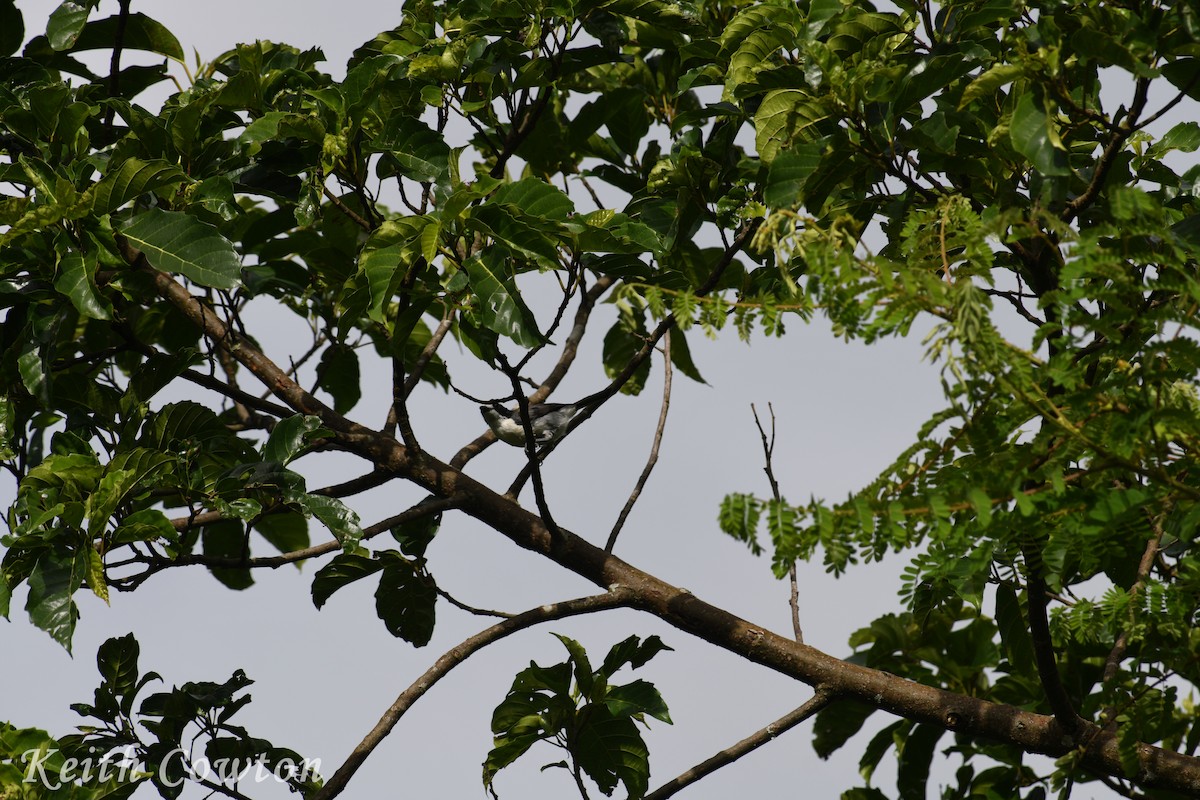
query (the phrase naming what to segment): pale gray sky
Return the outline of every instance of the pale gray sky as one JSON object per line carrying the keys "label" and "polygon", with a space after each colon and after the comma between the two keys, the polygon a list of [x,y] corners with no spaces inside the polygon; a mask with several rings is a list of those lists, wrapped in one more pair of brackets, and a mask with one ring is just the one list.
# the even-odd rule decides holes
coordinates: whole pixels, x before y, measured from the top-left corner
{"label": "pale gray sky", "polygon": [[[750,403],[774,405],[780,431],[775,467],[784,495],[800,503],[813,494],[837,500],[874,477],[904,445],[941,398],[935,368],[923,362],[919,338],[867,347],[837,342],[821,321],[807,326],[793,318],[785,338],[741,344],[730,331],[713,343],[697,331],[688,335],[695,361],[710,385],[697,385],[678,374],[660,462],[617,545],[621,558],[781,634],[790,631],[786,585],[771,578],[767,558],[757,559],[717,530],[716,515],[722,496],[734,490],[768,494]],[[23,691],[0,699],[0,718],[65,735],[81,720],[67,705],[88,700],[97,684],[94,651],[108,637],[134,631],[142,644],[141,668],[160,672],[169,684],[226,678],[239,667],[255,680],[254,702],[235,718],[257,735],[321,761],[328,776],[398,694],[446,648],[490,623],[440,604],[435,641],[419,651],[389,635],[375,616],[371,581],[342,590],[318,613],[308,595],[314,566],[257,573],[255,588],[231,593],[197,568],[156,576],[134,594],[114,594],[110,608],[84,592],[74,660],[26,620],[23,589],[14,600],[11,624],[0,626],[7,684]],[[633,675],[656,681],[677,724],[653,724],[649,734],[653,788],[808,699],[808,688],[726,654],[639,613],[622,611],[543,626],[509,638],[463,665],[418,703],[350,784],[345,798],[480,798],[480,765],[490,746],[489,719],[516,674],[531,658],[545,664],[564,660],[565,652],[550,630],[573,636],[597,654],[625,636],[658,634],[673,648]],[[398,22],[400,2],[279,0],[138,3],[132,6],[157,18],[206,59],[241,41],[261,38],[323,48],[335,77],[354,47]],[[662,373],[659,364],[643,396],[611,402],[556,452],[546,477],[549,502],[559,523],[602,544],[646,458],[658,410]],[[461,516],[448,515],[428,557],[441,586],[470,604],[512,611],[594,592],[595,588]],[[832,799],[857,782],[857,746],[825,764],[814,757],[808,723],[679,795],[694,800],[791,794]],[[848,633],[897,606],[898,560],[831,580],[818,565],[801,565],[801,608],[807,642],[832,653],[845,654]],[[456,396],[423,389],[410,401],[415,426],[424,446],[443,459],[483,430],[476,406]],[[548,746],[501,773],[495,784],[502,797],[535,800],[576,796],[563,771],[537,772],[559,755]],[[598,348],[607,325],[597,319],[558,401],[578,398],[604,385]],[[353,501],[365,525],[407,507],[421,495],[398,483]],[[498,445],[470,464],[470,474],[503,488],[523,463],[520,451]],[[501,377],[470,370],[472,358],[450,345],[443,352],[460,385],[481,394],[506,392]],[[308,334],[302,325],[272,316],[269,330],[251,328],[278,363]],[[366,366],[367,391],[352,417],[379,426],[387,405],[386,368]],[[310,487],[359,473],[362,466],[324,454],[311,459]],[[40,32],[56,2],[19,2],[29,34]],[[284,797],[287,791],[243,785],[255,797]],[[14,488],[3,485],[0,496],[6,505]],[[882,769],[878,779],[887,788],[892,773]],[[314,523],[314,542],[328,534]]]}

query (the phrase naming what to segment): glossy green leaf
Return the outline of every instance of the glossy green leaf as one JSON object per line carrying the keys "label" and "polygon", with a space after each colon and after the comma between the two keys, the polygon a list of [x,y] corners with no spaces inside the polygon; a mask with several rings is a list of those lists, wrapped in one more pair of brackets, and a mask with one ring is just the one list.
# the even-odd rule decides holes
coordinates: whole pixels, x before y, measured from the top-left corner
{"label": "glossy green leaf", "polygon": [[[125,49],[153,52],[178,61],[185,60],[185,54],[177,38],[159,22],[140,12],[134,12],[127,16],[121,42]],[[87,23],[71,48],[75,51],[99,49],[110,49],[115,41],[120,21],[117,15]]]}
{"label": "glossy green leaf", "polygon": [[484,325],[496,333],[510,338],[519,345],[528,348],[538,345],[543,338],[537,327],[535,319],[509,276],[499,272],[497,260],[472,257],[464,265],[471,289],[477,299],[477,310]]}
{"label": "glossy green leaf", "polygon": [[232,245],[212,226],[184,213],[150,209],[122,228],[121,233],[143,252],[154,267],[165,272],[180,274],[200,285],[220,289],[233,289],[241,282],[241,263]]}
{"label": "glossy green leaf", "polygon": [[59,260],[59,274],[55,282],[55,289],[67,296],[82,317],[108,320],[111,316],[111,304],[97,292],[95,284],[95,275],[98,268],[98,259],[94,252],[83,253],[70,252]]}
{"label": "glossy green leaf", "polygon": [[295,415],[281,420],[275,425],[262,449],[264,461],[286,465],[302,454],[309,443],[321,433],[321,423],[319,418],[311,415]]}
{"label": "glossy green leaf", "polygon": [[552,226],[508,207],[492,203],[486,203],[472,210],[469,220],[471,225],[508,246],[517,254],[530,260],[547,269],[556,269],[561,267],[557,248],[559,236]]}
{"label": "glossy green leaf", "polygon": [[373,148],[386,153],[398,166],[400,173],[414,180],[424,182],[444,182],[448,176],[451,150],[442,136],[412,117],[406,109],[393,115],[388,121],[382,132],[372,143]]}
{"label": "glossy green leaf", "polygon": [[357,546],[363,534],[357,514],[338,498],[308,494],[290,494],[287,499],[296,503],[306,512],[311,514],[327,527],[334,536],[342,544],[344,552],[352,552]]}
{"label": "glossy green leaf", "polygon": [[1035,169],[1047,176],[1070,175],[1065,151],[1058,139],[1055,123],[1031,94],[1025,94],[1019,101],[1013,115],[1010,131],[1011,141],[1015,149],[1029,160]]}
{"label": "glossy green leaf", "polygon": [[73,47],[82,31],[94,4],[90,2],[76,2],[72,0],[67,0],[59,5],[51,14],[48,21],[46,34],[52,48],[57,51],[66,50]]}
{"label": "glossy green leaf", "polygon": [[178,186],[187,181],[187,175],[176,166],[161,160],[145,161],[135,158],[127,158],[114,170],[108,171],[92,190],[95,210],[100,213],[111,213],[144,194],[169,186]]}
{"label": "glossy green leaf", "polygon": [[574,205],[570,198],[560,190],[542,180],[534,178],[526,178],[520,181],[500,186],[490,199],[489,203],[500,205],[514,205],[522,214],[547,220],[560,221],[564,220],[574,212]]}

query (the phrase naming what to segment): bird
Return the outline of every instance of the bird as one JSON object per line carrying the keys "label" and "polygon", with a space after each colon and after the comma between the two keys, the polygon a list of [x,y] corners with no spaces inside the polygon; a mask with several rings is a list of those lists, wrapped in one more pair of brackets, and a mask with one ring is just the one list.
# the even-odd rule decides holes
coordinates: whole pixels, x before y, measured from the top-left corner
{"label": "bird", "polygon": [[[536,445],[551,444],[564,436],[570,423],[582,410],[582,402],[569,404],[546,403],[529,405],[529,417]],[[497,403],[490,405],[480,405],[480,411],[485,421],[499,440],[516,447],[525,447],[525,432],[519,409],[510,410]]]}

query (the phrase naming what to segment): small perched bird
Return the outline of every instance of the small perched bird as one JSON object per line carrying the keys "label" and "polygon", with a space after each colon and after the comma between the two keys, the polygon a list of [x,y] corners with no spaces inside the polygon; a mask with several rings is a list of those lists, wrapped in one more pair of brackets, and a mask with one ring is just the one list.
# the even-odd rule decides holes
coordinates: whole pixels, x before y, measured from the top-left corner
{"label": "small perched bird", "polygon": [[[543,445],[555,442],[564,435],[570,422],[581,411],[581,404],[560,404],[548,403],[531,405],[529,409],[529,417],[536,444]],[[481,414],[490,428],[501,441],[517,447],[525,447],[525,433],[520,414],[519,409],[510,410],[498,404],[480,406]]]}

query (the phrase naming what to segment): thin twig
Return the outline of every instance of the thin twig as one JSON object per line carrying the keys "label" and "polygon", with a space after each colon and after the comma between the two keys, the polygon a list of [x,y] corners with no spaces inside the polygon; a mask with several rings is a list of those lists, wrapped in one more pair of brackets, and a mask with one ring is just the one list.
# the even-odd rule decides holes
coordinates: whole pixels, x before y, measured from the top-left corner
{"label": "thin twig", "polygon": [[[579,401],[582,410],[572,418],[565,434],[569,434],[586,421],[630,380],[640,366],[654,351],[658,343],[670,328],[675,325],[675,317],[672,312],[666,316],[646,339],[645,344],[628,361],[622,371],[615,376],[606,388]],[[747,222],[739,231],[705,281],[695,292],[696,297],[702,297],[713,291],[719,285],[721,277],[733,261],[736,255],[751,239],[762,223],[762,219],[755,219]],[[509,495],[516,496],[530,476],[531,468],[528,463],[513,482],[508,491]],[[539,459],[545,459],[565,438],[565,436],[543,448],[539,455]]]}
{"label": "thin twig", "polygon": [[[603,276],[581,296],[580,304],[576,312],[571,331],[566,338],[556,364],[534,392],[528,396],[528,402],[536,404],[544,401],[563,380],[574,363],[578,351],[578,347],[586,331],[588,322],[596,303],[613,282],[611,278]],[[461,448],[450,460],[449,465],[459,470],[468,462],[496,440],[494,434],[489,430]]]}
{"label": "thin twig", "polygon": [[498,350],[496,354],[497,361],[512,383],[513,393],[518,405],[518,410],[524,433],[524,447],[527,458],[527,465],[531,470],[536,503],[542,518],[551,536],[557,538],[559,533],[558,528],[552,517],[545,495],[537,449],[537,442],[534,435],[530,413],[530,405],[522,391],[519,373],[512,367],[503,353]]}
{"label": "thin twig", "polygon": [[635,593],[628,588],[617,588],[606,593],[536,607],[498,623],[463,641],[443,654],[425,673],[402,692],[382,716],[380,720],[316,794],[309,800],[330,800],[341,793],[362,764],[417,700],[453,669],[479,650],[507,636],[540,623],[630,605]]}
{"label": "thin twig", "polygon": [[662,401],[658,420],[648,460],[634,488],[621,511],[609,535],[604,551],[612,554],[617,538],[656,464],[670,405],[673,370],[671,360],[671,339],[669,330],[663,340],[664,381]]}
{"label": "thin twig", "polygon": [[326,198],[348,218],[369,234],[374,231],[374,226],[366,219],[357,213],[327,187],[323,185],[322,190]]}
{"label": "thin twig", "polygon": [[816,714],[830,703],[832,698],[819,690],[814,696],[800,706],[742,740],[698,764],[645,796],[643,800],[665,800],[687,786],[696,782],[719,769],[734,762]]}
{"label": "thin twig", "polygon": [[[773,471],[773,454],[776,438],[776,420],[772,404],[768,403],[771,424],[769,440],[755,406],[751,404],[753,416],[760,435],[764,456],[764,468],[776,505],[783,503],[778,483]],[[799,612],[799,597],[796,565],[794,561],[789,567],[790,597],[789,602],[795,638],[800,643],[804,642]]]}
{"label": "thin twig", "polygon": [[441,321],[422,351],[415,360],[412,368],[404,382],[404,393],[406,397],[411,394],[419,382],[426,368],[439,348],[452,325],[453,317],[453,310],[448,306]]}

